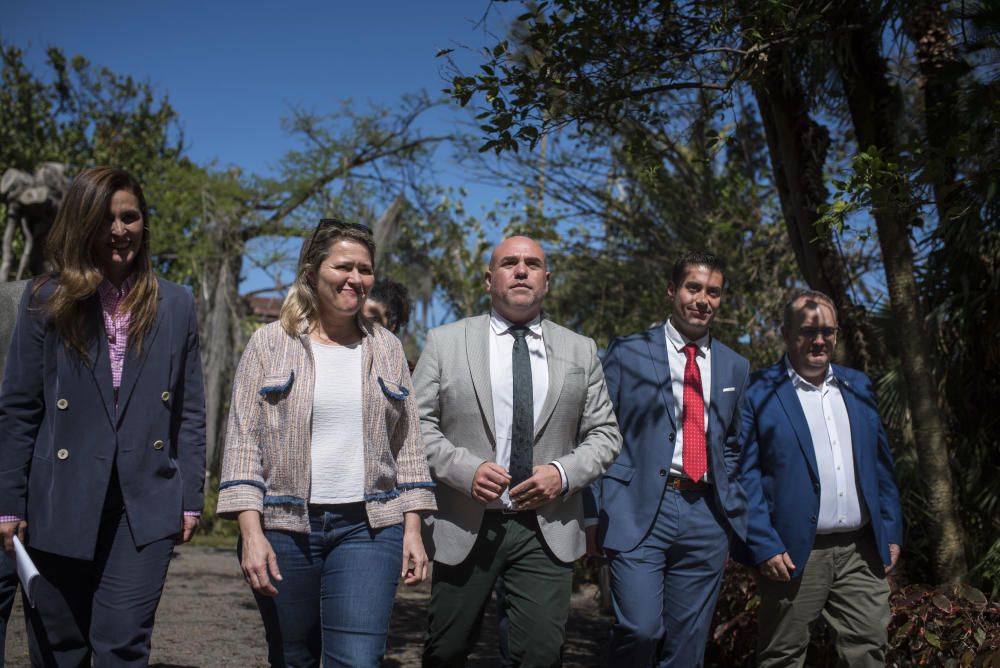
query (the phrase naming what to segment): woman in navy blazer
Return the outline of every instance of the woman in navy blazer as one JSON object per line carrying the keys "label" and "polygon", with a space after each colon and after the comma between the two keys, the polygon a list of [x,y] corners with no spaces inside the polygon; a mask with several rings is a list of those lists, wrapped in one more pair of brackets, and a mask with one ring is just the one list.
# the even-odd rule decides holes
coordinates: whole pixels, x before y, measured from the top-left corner
{"label": "woman in navy blazer", "polygon": [[187,289],[155,277],[151,265],[148,210],[139,184],[124,170],[98,167],[83,171],[71,184],[49,236],[48,247],[53,273],[36,278],[24,292],[8,358],[0,401],[0,532],[6,552],[11,553],[14,534],[24,542],[41,575],[34,594],[36,607],[29,611],[29,642],[33,665],[54,666],[146,666],[153,623],[173,545],[190,539],[202,508],[205,461],[204,396],[194,302]]}

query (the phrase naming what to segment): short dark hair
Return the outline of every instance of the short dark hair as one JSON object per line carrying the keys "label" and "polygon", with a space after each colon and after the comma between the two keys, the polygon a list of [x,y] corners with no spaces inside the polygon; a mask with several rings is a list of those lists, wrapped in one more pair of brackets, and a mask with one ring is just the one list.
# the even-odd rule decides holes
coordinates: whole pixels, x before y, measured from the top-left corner
{"label": "short dark hair", "polygon": [[681,284],[690,266],[697,266],[702,265],[707,267],[711,271],[717,271],[725,276],[725,269],[723,261],[717,256],[711,253],[700,251],[688,251],[678,258],[673,267],[671,278],[672,283],[677,287]]}
{"label": "short dark hair", "polygon": [[786,331],[791,327],[794,310],[794,304],[801,299],[811,300],[812,302],[821,301],[829,305],[833,311],[835,318],[837,318],[837,309],[831,297],[820,291],[809,289],[797,289],[790,295],[789,299],[785,302],[783,310],[782,326]]}
{"label": "short dark hair", "polygon": [[410,302],[407,288],[400,283],[387,279],[383,279],[376,282],[368,296],[368,301],[377,301],[385,306],[386,320],[386,328],[395,334],[404,329],[409,322],[410,314]]}

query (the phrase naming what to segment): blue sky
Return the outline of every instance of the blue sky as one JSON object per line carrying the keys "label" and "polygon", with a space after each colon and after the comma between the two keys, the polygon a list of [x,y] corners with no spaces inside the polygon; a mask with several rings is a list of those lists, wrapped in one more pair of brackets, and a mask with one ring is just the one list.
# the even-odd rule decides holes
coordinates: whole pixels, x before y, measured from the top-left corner
{"label": "blue sky", "polygon": [[[488,0],[377,1],[351,2],[228,0],[180,0],[173,2],[97,0],[86,3],[55,0],[4,3],[0,39],[26,50],[28,63],[41,72],[47,46],[58,46],[68,55],[82,55],[95,64],[150,82],[160,94],[166,94],[179,114],[190,156],[201,164],[215,160],[219,166],[238,165],[246,171],[268,176],[293,142],[282,130],[280,121],[294,106],[317,114],[336,110],[342,101],[350,98],[361,111],[369,102],[391,106],[404,94],[425,90],[435,97],[447,84],[442,71],[444,60],[434,56],[440,49],[454,48],[452,56],[464,67],[476,67],[482,58],[471,50],[495,42],[478,24],[489,6]],[[505,193],[497,189],[465,181],[467,174],[442,153],[440,166],[443,182],[469,188],[468,211],[476,215]],[[428,133],[447,132],[470,116],[456,107],[434,111],[421,126]],[[256,287],[253,274],[244,288]]]}
{"label": "blue sky", "polygon": [[29,52],[29,62],[41,66],[46,46],[60,46],[69,55],[82,54],[92,62],[152,83],[179,111],[193,158],[200,162],[217,158],[222,166],[231,163],[264,174],[290,144],[279,125],[294,105],[316,112],[333,111],[343,99],[391,104],[402,94],[424,89],[436,95],[447,83],[441,73],[443,61],[434,55],[441,48],[456,48],[455,56],[472,63],[476,57],[457,47],[461,44],[477,47],[490,42],[481,28],[474,28],[489,4],[479,0],[434,0],[430,2],[276,2],[215,0],[166,2],[96,0],[88,3],[38,0],[5,4],[0,38]]}

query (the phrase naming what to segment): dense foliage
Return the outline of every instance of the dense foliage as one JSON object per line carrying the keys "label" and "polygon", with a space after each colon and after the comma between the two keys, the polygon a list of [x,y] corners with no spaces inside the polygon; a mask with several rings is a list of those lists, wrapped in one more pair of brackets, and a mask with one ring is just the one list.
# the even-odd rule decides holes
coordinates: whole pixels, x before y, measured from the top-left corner
{"label": "dense foliage", "polygon": [[[916,579],[951,582],[971,579],[993,592],[999,584],[1000,453],[995,405],[1000,399],[1000,222],[996,181],[1000,160],[1000,17],[991,3],[849,0],[841,3],[728,0],[706,3],[641,0],[554,0],[526,3],[506,36],[485,52],[478,72],[453,71],[451,95],[479,112],[482,151],[504,155],[515,164],[535,164],[537,175],[524,200],[526,229],[548,231],[553,255],[574,273],[552,293],[558,315],[600,338],[659,318],[655,300],[671,260],[682,249],[695,245],[722,253],[733,267],[729,296],[735,319],[723,321],[718,333],[743,349],[759,367],[776,354],[776,307],[789,286],[803,283],[831,294],[841,314],[843,359],[874,376],[898,460],[909,529],[904,565]],[[568,141],[576,144],[576,165],[604,158],[604,172],[560,181],[553,146]],[[604,187],[600,206],[531,209],[532,199],[587,197]]]}
{"label": "dense foliage", "polygon": [[[967,585],[933,587],[919,584],[903,585],[897,580],[891,580],[894,589],[890,598],[891,614],[887,666],[993,666],[1000,662],[1000,604],[987,598],[981,591]],[[706,652],[706,665],[735,667],[755,665],[756,609],[758,602],[753,578],[746,568],[732,564],[727,570],[714,619],[712,636]],[[820,620],[814,625],[806,665],[824,668],[838,666],[832,630]]]}

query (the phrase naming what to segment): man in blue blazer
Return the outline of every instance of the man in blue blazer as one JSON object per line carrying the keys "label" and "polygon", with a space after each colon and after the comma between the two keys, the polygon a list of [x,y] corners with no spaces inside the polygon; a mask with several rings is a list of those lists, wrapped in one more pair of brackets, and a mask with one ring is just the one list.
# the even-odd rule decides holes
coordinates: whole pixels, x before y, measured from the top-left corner
{"label": "man in blue blazer", "polygon": [[745,496],[736,478],[738,472],[740,404],[749,373],[748,361],[708,334],[723,298],[724,276],[719,258],[707,253],[687,253],[675,264],[667,291],[672,305],[669,321],[652,329],[613,340],[604,359],[605,375],[624,443],[620,456],[592,487],[599,517],[598,540],[608,555],[615,615],[608,665],[616,666],[700,666],[732,534],[745,534]]}
{"label": "man in blue blazer", "polygon": [[787,354],[779,363],[752,375],[743,414],[744,442],[740,479],[749,499],[747,543],[735,546],[738,559],[756,567],[760,598],[758,648],[759,666],[803,666],[809,641],[809,624],[822,615],[836,632],[838,653],[846,666],[883,666],[889,615],[887,574],[896,563],[902,540],[901,510],[890,451],[870,381],[863,373],[830,363],[838,332],[836,308],[829,297],[816,291],[801,291],[786,304],[782,328]]}

